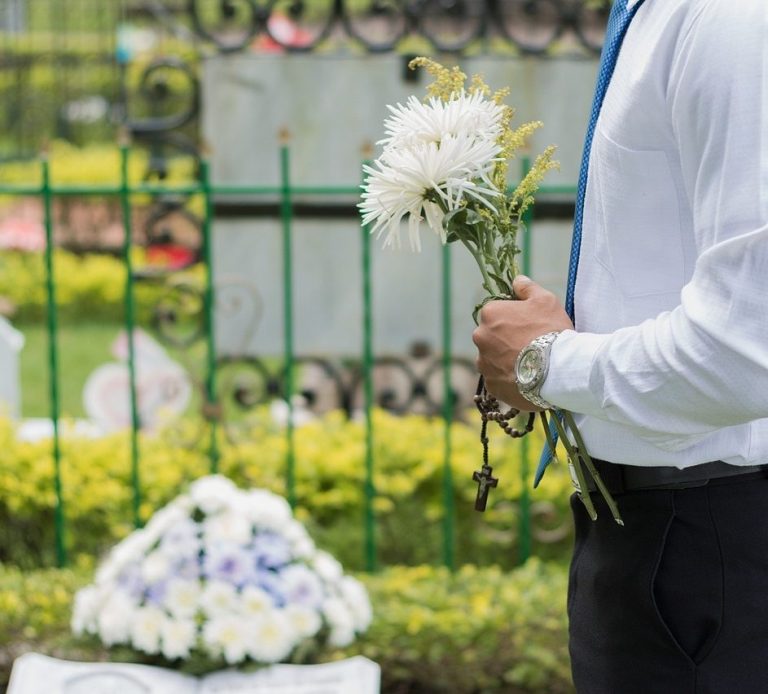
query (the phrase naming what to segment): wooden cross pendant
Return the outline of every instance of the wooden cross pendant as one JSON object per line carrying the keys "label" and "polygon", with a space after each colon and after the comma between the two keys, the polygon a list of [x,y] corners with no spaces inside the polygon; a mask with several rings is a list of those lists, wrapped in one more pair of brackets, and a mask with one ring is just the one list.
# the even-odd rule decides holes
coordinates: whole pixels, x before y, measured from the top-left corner
{"label": "wooden cross pendant", "polygon": [[498,478],[494,478],[492,474],[493,471],[491,466],[484,464],[481,471],[474,471],[472,480],[478,483],[478,489],[475,504],[475,511],[485,512],[489,491],[498,485]]}

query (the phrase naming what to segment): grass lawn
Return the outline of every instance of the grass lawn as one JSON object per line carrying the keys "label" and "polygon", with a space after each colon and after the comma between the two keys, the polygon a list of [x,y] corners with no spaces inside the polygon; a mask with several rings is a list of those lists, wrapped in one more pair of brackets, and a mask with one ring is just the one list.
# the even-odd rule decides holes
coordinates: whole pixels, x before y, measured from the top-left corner
{"label": "grass lawn", "polygon": [[[68,417],[83,417],[82,390],[89,374],[99,365],[114,360],[110,351],[111,344],[120,330],[121,324],[91,323],[79,323],[75,325],[61,324],[58,339],[60,377],[59,381],[61,409],[62,415]],[[15,326],[25,335],[25,344],[21,356],[21,383],[22,397],[21,412],[24,417],[48,417],[50,413],[49,363],[47,330],[44,323]]]}

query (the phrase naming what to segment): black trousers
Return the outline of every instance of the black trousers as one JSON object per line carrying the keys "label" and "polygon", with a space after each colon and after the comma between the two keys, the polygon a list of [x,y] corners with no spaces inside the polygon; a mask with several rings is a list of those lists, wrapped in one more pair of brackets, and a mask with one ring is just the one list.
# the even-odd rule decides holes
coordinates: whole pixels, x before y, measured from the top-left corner
{"label": "black trousers", "polygon": [[576,534],[568,594],[569,631],[573,677],[578,694],[768,694],[768,479],[749,476],[710,481],[706,486],[676,490],[633,491],[616,497],[626,527],[617,526],[599,495],[593,494],[599,517],[592,523],[579,500],[572,497]]}

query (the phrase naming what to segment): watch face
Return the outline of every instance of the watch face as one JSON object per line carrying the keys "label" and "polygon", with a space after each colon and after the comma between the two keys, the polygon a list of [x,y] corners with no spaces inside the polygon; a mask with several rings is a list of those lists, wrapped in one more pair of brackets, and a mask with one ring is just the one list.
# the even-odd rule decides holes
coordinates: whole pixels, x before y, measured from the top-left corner
{"label": "watch face", "polygon": [[535,349],[530,349],[523,354],[520,360],[517,374],[518,384],[520,388],[524,388],[535,383],[542,369],[542,357],[540,351]]}

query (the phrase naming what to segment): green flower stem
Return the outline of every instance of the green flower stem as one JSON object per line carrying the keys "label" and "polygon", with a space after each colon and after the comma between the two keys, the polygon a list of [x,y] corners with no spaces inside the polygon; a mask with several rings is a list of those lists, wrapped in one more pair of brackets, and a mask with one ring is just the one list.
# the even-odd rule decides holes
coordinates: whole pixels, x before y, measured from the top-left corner
{"label": "green flower stem", "polygon": [[623,527],[624,523],[616,503],[611,494],[605,485],[599,472],[596,468],[588,452],[583,439],[576,425],[572,415],[569,411],[563,411],[564,416],[567,425],[573,433],[578,449],[578,454],[582,459],[589,472],[593,478],[597,487],[610,509],[614,520]]}
{"label": "green flower stem", "polygon": [[474,258],[483,277],[483,286],[490,295],[498,295],[502,293],[488,273],[484,260],[485,260],[484,254],[475,246],[466,239],[462,239],[462,242],[470,252]]}
{"label": "green flower stem", "polygon": [[590,517],[593,521],[597,519],[597,514],[589,492],[584,473],[578,453],[574,449],[571,443],[564,426],[557,415],[553,413],[552,417],[566,452],[569,462],[573,467],[580,489],[578,495],[585,507]]}
{"label": "green flower stem", "polygon": [[491,233],[485,233],[485,240],[484,258],[486,263],[490,265],[496,275],[500,277],[504,277],[504,273],[499,263],[495,248],[493,242],[494,235]]}

